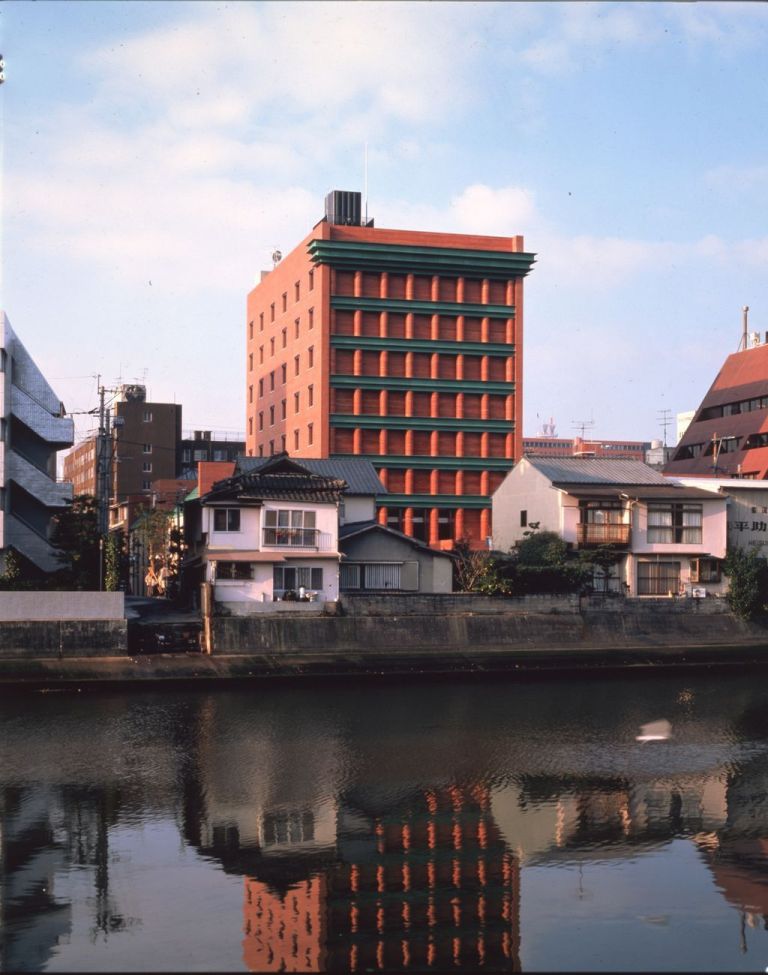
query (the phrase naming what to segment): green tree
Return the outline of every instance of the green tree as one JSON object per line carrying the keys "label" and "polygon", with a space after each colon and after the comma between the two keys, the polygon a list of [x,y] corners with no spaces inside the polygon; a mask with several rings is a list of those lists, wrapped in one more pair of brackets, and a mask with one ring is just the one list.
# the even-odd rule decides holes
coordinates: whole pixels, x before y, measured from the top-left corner
{"label": "green tree", "polygon": [[57,551],[57,556],[63,567],[57,574],[59,583],[78,590],[99,589],[100,556],[97,501],[92,495],[77,495],[67,510],[56,516],[50,542]]}
{"label": "green tree", "polygon": [[125,576],[125,543],[123,531],[120,529],[109,534],[106,540],[104,552],[105,567],[104,578],[104,587],[106,591],[114,592],[119,590]]}
{"label": "green tree", "polygon": [[735,548],[729,552],[723,566],[725,574],[729,577],[729,589],[726,597],[730,607],[736,615],[743,619],[752,619],[765,611],[768,594],[768,564],[758,553],[755,547],[747,549]]}
{"label": "green tree", "polygon": [[517,544],[515,551],[518,564],[522,566],[560,566],[565,563],[567,555],[567,547],[564,541],[555,531],[541,531],[539,532],[529,532],[526,537]]}

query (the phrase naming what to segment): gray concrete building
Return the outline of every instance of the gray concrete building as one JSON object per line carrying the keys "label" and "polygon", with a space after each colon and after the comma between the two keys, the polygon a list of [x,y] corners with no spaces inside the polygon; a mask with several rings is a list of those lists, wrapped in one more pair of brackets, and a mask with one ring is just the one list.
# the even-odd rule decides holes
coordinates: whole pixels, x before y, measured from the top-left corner
{"label": "gray concrete building", "polygon": [[57,481],[56,456],[58,451],[70,447],[74,440],[74,421],[65,415],[64,407],[13,330],[4,312],[0,312],[0,402],[2,406],[0,417],[0,560],[4,565],[6,551],[12,547],[44,571],[52,571],[59,567],[49,540],[52,517],[72,501],[72,485]]}

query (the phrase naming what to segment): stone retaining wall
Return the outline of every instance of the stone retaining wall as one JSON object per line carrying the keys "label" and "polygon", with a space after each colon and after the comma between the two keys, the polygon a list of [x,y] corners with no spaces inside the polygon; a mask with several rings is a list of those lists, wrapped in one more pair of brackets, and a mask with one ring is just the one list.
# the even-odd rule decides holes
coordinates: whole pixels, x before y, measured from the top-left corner
{"label": "stone retaining wall", "polygon": [[55,622],[51,621],[5,622],[0,623],[0,658],[29,659],[127,656],[127,624],[125,620],[66,620]]}

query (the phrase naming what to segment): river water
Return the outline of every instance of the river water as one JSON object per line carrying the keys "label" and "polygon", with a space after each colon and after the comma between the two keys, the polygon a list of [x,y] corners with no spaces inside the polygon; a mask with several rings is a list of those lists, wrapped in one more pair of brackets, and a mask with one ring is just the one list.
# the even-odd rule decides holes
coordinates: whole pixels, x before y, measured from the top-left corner
{"label": "river water", "polygon": [[[768,965],[768,695],[761,672],[738,675],[636,674],[619,678],[514,681],[507,679],[256,685],[241,688],[28,694],[0,696],[0,902],[3,971],[423,971],[610,970],[765,971]],[[669,721],[672,736],[638,742],[642,725]]]}

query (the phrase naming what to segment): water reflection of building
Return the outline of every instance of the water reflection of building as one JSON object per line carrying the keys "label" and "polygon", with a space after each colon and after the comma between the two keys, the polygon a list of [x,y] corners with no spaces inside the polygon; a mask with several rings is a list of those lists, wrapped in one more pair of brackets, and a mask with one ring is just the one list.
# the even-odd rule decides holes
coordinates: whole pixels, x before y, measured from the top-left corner
{"label": "water reflection of building", "polygon": [[65,862],[65,851],[58,839],[57,821],[62,813],[52,789],[31,789],[7,787],[0,791],[0,947],[0,971],[40,970],[45,968],[61,939],[68,935],[71,927],[71,906],[56,899],[55,876]]}
{"label": "water reflection of building", "polygon": [[[253,971],[332,971],[478,969],[519,970],[519,870],[517,858],[509,852],[493,819],[488,789],[480,787],[415,790],[395,804],[383,804],[362,790],[346,796],[339,809],[337,847],[333,859],[305,856],[304,861],[280,862],[281,869],[294,870],[303,863],[305,877],[294,876],[286,888],[274,873],[275,856],[265,850],[261,860],[249,860],[254,872],[245,881],[243,958]],[[289,850],[277,856],[283,861]]]}

